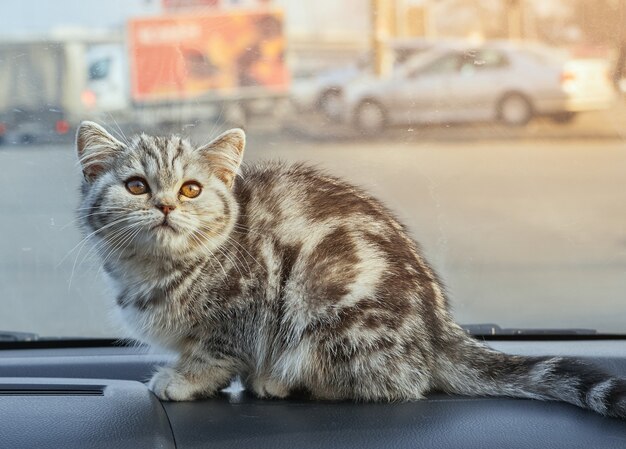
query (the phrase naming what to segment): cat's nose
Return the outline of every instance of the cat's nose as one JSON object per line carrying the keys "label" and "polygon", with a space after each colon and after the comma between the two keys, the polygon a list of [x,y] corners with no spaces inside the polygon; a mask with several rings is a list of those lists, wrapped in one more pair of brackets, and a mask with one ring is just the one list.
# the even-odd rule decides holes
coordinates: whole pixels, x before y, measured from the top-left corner
{"label": "cat's nose", "polygon": [[158,203],[160,204],[156,204],[156,208],[158,208],[163,214],[167,216],[169,213],[175,209],[175,207],[174,205],[166,204]]}

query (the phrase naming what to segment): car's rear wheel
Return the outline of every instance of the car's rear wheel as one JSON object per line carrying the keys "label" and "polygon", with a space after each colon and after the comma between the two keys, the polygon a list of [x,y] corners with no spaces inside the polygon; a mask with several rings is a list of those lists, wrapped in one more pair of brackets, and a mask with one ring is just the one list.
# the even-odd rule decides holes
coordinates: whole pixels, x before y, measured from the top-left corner
{"label": "car's rear wheel", "polygon": [[517,93],[512,93],[504,96],[499,102],[497,108],[498,118],[504,123],[509,126],[524,126],[533,118],[533,108],[529,99],[524,95]]}
{"label": "car's rear wheel", "polygon": [[320,96],[318,103],[319,109],[326,118],[330,120],[335,120],[340,119],[343,105],[342,93],[340,89],[336,88],[331,88],[323,92]]}
{"label": "car's rear wheel", "polygon": [[361,133],[369,135],[376,134],[384,130],[387,124],[387,113],[384,107],[379,103],[373,100],[364,100],[359,104],[355,110],[354,121],[355,126]]}

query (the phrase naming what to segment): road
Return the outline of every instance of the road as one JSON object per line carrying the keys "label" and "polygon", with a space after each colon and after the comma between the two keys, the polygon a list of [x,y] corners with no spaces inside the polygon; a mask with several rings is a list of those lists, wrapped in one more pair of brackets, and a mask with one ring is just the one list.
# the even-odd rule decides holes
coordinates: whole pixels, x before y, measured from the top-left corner
{"label": "road", "polygon": [[[322,141],[261,134],[250,136],[246,158],[248,163],[265,158],[311,161],[370,190],[385,201],[404,220],[447,285],[456,318],[463,323],[491,322],[510,327],[579,327],[626,333],[626,141],[619,139],[494,139],[446,140],[392,139]],[[31,331],[46,335],[120,336],[120,332],[107,317],[111,302],[92,252],[80,245],[80,235],[73,221],[79,175],[72,147],[68,146],[2,147],[0,153],[0,329]]]}

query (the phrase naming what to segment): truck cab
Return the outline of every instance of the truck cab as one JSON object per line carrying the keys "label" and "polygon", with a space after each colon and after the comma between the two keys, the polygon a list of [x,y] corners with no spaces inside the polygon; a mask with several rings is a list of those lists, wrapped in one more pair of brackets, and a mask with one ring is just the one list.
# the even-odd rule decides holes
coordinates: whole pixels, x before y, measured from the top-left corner
{"label": "truck cab", "polygon": [[126,110],[129,106],[128,61],[124,45],[120,43],[113,43],[109,44],[99,44],[89,47],[86,52],[87,72],[86,88],[81,95],[83,104],[100,112],[116,112]]}

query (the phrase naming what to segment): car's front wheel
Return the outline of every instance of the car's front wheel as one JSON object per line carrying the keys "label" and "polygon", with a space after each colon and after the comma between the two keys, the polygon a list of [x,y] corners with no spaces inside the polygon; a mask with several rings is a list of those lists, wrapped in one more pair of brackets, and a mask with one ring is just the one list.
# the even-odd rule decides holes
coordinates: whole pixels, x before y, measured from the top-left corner
{"label": "car's front wheel", "polygon": [[497,108],[497,113],[500,120],[508,126],[524,126],[533,118],[533,108],[529,99],[523,95],[518,93],[511,93],[504,96],[499,102]]}
{"label": "car's front wheel", "polygon": [[364,134],[371,135],[376,134],[384,130],[387,124],[387,113],[385,109],[381,104],[374,100],[364,100],[355,108],[354,120],[354,124],[357,130]]}

